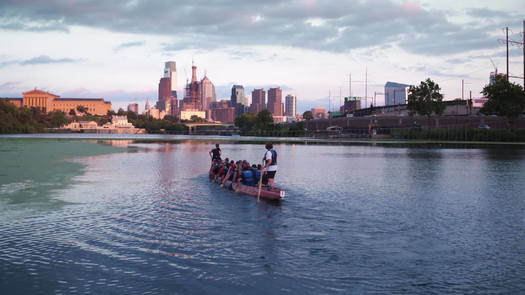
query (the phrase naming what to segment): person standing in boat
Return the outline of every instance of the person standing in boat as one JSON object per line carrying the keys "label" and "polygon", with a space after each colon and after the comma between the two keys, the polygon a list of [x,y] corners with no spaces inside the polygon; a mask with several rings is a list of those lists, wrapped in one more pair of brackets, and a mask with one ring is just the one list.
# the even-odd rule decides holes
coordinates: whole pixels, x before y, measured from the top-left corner
{"label": "person standing in boat", "polygon": [[265,147],[267,150],[264,156],[263,161],[264,165],[263,170],[264,174],[263,178],[263,182],[264,184],[268,184],[270,188],[273,188],[275,184],[275,175],[277,171],[277,153],[273,148],[273,144],[271,143],[267,143]]}
{"label": "person standing in boat", "polygon": [[216,149],[212,149],[209,153],[210,156],[212,160],[212,162],[219,161],[221,161],[221,157],[222,153],[220,148],[218,143],[217,145],[216,143],[215,148]]}

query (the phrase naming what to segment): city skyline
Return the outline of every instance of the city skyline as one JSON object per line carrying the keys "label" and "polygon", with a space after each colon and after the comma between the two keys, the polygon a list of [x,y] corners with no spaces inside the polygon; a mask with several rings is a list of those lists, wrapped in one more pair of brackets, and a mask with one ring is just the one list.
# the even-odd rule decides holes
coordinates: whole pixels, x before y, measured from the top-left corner
{"label": "city skyline", "polygon": [[[424,1],[404,2],[391,0],[323,3],[312,0],[300,1],[276,1],[272,7],[233,1],[231,5],[238,5],[236,21],[229,17],[232,13],[227,6],[204,5],[181,1],[173,11],[167,11],[155,2],[133,1],[116,4],[94,1],[89,2],[92,13],[88,18],[78,13],[89,3],[76,0],[77,10],[60,0],[47,3],[6,1],[0,4],[0,33],[5,41],[0,46],[0,96],[17,96],[33,87],[74,97],[100,97],[112,101],[115,109],[124,108],[130,103],[144,104],[147,100],[156,101],[160,64],[169,61],[177,61],[177,92],[180,99],[184,89],[184,81],[191,76],[191,59],[195,59],[204,73],[215,83],[217,100],[229,98],[232,85],[242,84],[248,97],[255,88],[281,88],[284,95],[294,92],[298,97],[298,113],[313,107],[328,107],[328,92],[332,95],[332,110],[340,104],[339,93],[348,97],[348,74],[352,74],[352,95],[364,96],[365,72],[368,72],[368,98],[375,92],[383,92],[386,81],[415,85],[429,77],[439,83],[447,100],[461,97],[461,80],[465,80],[465,98],[471,90],[474,97],[479,97],[482,87],[488,83],[490,71],[494,71],[490,58],[494,61],[500,72],[505,72],[505,46],[497,42],[505,36],[501,30],[505,26],[511,27],[511,37],[520,40],[525,4],[519,1],[501,1],[496,4],[488,1],[439,2]],[[510,73],[522,77],[522,49],[511,47]],[[119,16],[121,26],[107,20],[109,15]],[[152,24],[150,18],[155,12],[159,15]],[[513,79],[521,85],[523,80]]]}

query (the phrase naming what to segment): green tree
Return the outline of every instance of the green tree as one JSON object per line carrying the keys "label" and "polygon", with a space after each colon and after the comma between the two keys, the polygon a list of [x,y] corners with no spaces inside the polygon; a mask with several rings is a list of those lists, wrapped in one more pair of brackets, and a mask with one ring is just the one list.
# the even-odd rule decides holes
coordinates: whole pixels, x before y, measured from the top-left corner
{"label": "green tree", "polygon": [[67,124],[71,121],[67,118],[65,113],[60,111],[54,111],[47,114],[46,115],[42,123],[48,128],[57,128]]}
{"label": "green tree", "polygon": [[484,87],[482,94],[489,99],[484,105],[480,112],[487,115],[492,114],[505,117],[507,118],[507,124],[509,119],[514,119],[525,111],[525,93],[523,90],[522,86],[514,83],[510,83],[503,75],[497,76],[495,82]]}
{"label": "green tree", "polygon": [[119,108],[117,112],[117,113],[118,116],[122,116],[127,115],[126,111],[124,109],[120,108]]}
{"label": "green tree", "polygon": [[441,87],[429,78],[425,79],[427,80],[421,82],[419,86],[410,86],[409,90],[408,99],[408,109],[420,115],[425,116],[429,119],[432,114],[441,115],[445,108],[445,106],[442,101],[444,96],[440,93]]}
{"label": "green tree", "polygon": [[205,119],[200,117],[196,115],[193,115],[190,117],[190,121],[193,122],[203,122],[207,121]]}
{"label": "green tree", "polygon": [[257,129],[261,130],[265,130],[270,129],[273,125],[273,117],[270,111],[266,109],[264,109],[257,114],[256,119],[256,125]]}
{"label": "green tree", "polygon": [[255,129],[257,122],[257,117],[255,114],[251,113],[244,113],[235,119],[235,126],[239,127],[240,128],[242,132],[247,132],[252,131]]}
{"label": "green tree", "polygon": [[313,115],[311,111],[305,111],[303,114],[303,119],[307,120],[311,120],[313,119]]}
{"label": "green tree", "polygon": [[76,110],[80,113],[88,114],[88,108],[81,105],[80,105],[78,106],[77,106]]}

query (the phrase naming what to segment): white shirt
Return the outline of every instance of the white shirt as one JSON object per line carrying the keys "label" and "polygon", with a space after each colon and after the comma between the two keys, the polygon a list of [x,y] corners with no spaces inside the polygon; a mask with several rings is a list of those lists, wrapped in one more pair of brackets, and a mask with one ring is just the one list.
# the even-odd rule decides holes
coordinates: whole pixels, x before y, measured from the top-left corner
{"label": "white shirt", "polygon": [[[265,165],[267,160],[271,160],[272,158],[272,153],[269,149],[265,154],[264,161],[265,159]],[[267,171],[277,171],[278,165],[276,164],[270,164],[272,165],[268,166]]]}

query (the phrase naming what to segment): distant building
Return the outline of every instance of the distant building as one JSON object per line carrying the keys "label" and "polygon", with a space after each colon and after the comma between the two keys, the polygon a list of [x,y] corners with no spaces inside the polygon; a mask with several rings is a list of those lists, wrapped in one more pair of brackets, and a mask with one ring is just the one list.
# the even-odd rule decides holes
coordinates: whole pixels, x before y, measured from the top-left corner
{"label": "distant building", "polygon": [[275,116],[282,116],[283,114],[282,94],[282,90],[279,88],[270,88],[268,92],[268,98],[267,109]]}
{"label": "distant building", "polygon": [[506,78],[506,74],[500,73],[496,72],[492,72],[490,73],[489,84],[492,85],[496,82],[496,78],[498,77],[502,79],[504,79]]}
{"label": "distant building", "polygon": [[234,85],[232,86],[231,95],[231,104],[232,106],[236,106],[240,104],[245,105],[247,105],[244,91],[244,87],[241,85]]}
{"label": "distant building", "polygon": [[176,73],[177,75],[176,68],[176,62],[174,61],[167,61],[169,62],[165,62],[164,74],[164,78],[170,78],[170,96],[177,98],[177,92],[176,90],[177,86],[177,82]]}
{"label": "distant building", "polygon": [[192,110],[185,110],[180,112],[180,120],[192,120],[190,119],[194,116],[204,119],[206,118],[206,115],[204,111]]}
{"label": "distant building", "polygon": [[241,85],[233,85],[232,87],[230,100],[231,98],[231,103],[230,103],[232,107],[235,107],[236,111],[236,116],[239,116],[247,111],[248,103],[247,104],[247,99],[245,96],[244,87]]}
{"label": "distant building", "polygon": [[134,104],[129,104],[127,108],[128,113],[129,112],[132,112],[138,114],[139,107],[137,103],[132,103]]}
{"label": "distant building", "polygon": [[194,65],[192,65],[192,77],[191,82],[187,83],[185,90],[185,94],[182,102],[180,105],[180,111],[199,111],[203,110],[203,103],[201,99],[202,98],[201,91],[200,81],[197,80],[197,67]]}
{"label": "distant building", "polygon": [[326,108],[312,108],[311,111],[312,115],[314,119],[323,119],[328,117]]}
{"label": "distant building", "polygon": [[288,94],[285,99],[285,114],[283,115],[287,116],[292,117],[296,115],[297,96],[296,95]]}
{"label": "distant building", "polygon": [[361,109],[361,97],[345,97],[343,106],[340,107],[340,111],[343,113],[350,113],[355,111]]}
{"label": "distant building", "polygon": [[110,123],[113,128],[134,128],[133,124],[129,122],[128,121],[127,116],[118,116],[114,115],[113,117],[112,115],[112,122]]}
{"label": "distant building", "polygon": [[287,117],[285,116],[272,116],[274,124],[275,123],[282,123],[287,122]]}
{"label": "distant building", "polygon": [[77,107],[81,106],[85,108],[88,113],[95,115],[106,115],[111,109],[111,102],[107,102],[102,98],[61,98],[60,96],[47,92],[35,89],[27,92],[22,93],[23,98],[7,98],[5,99],[19,107],[26,107],[31,108],[33,107],[38,108],[45,113],[56,111],[60,111],[68,114],[72,110],[78,113]]}
{"label": "distant building", "polygon": [[203,79],[200,82],[200,99],[202,103],[202,110],[206,111],[210,109],[210,105],[211,103],[216,101],[216,96],[215,89],[214,85],[206,75],[205,75]]}
{"label": "distant building", "polygon": [[252,92],[252,102],[250,106],[250,112],[257,114],[258,113],[264,109],[266,109],[266,93],[264,89],[254,89]]}
{"label": "distant building", "polygon": [[171,89],[171,80],[169,77],[165,77],[160,79],[158,87],[158,99],[157,108],[161,110],[166,110],[166,102],[170,100],[172,98]]}
{"label": "distant building", "polygon": [[394,105],[406,104],[407,100],[407,88],[411,86],[410,85],[402,84],[394,82],[387,82],[385,85],[385,106]]}
{"label": "distant building", "polygon": [[156,106],[149,108],[148,110],[144,112],[145,115],[155,119],[162,119],[166,116],[166,112],[158,109]]}
{"label": "distant building", "polygon": [[222,122],[223,123],[233,123],[235,119],[236,110],[235,107],[232,107],[230,102],[226,100],[222,100],[211,104],[213,105],[212,106],[212,115],[211,115],[213,120]]}

